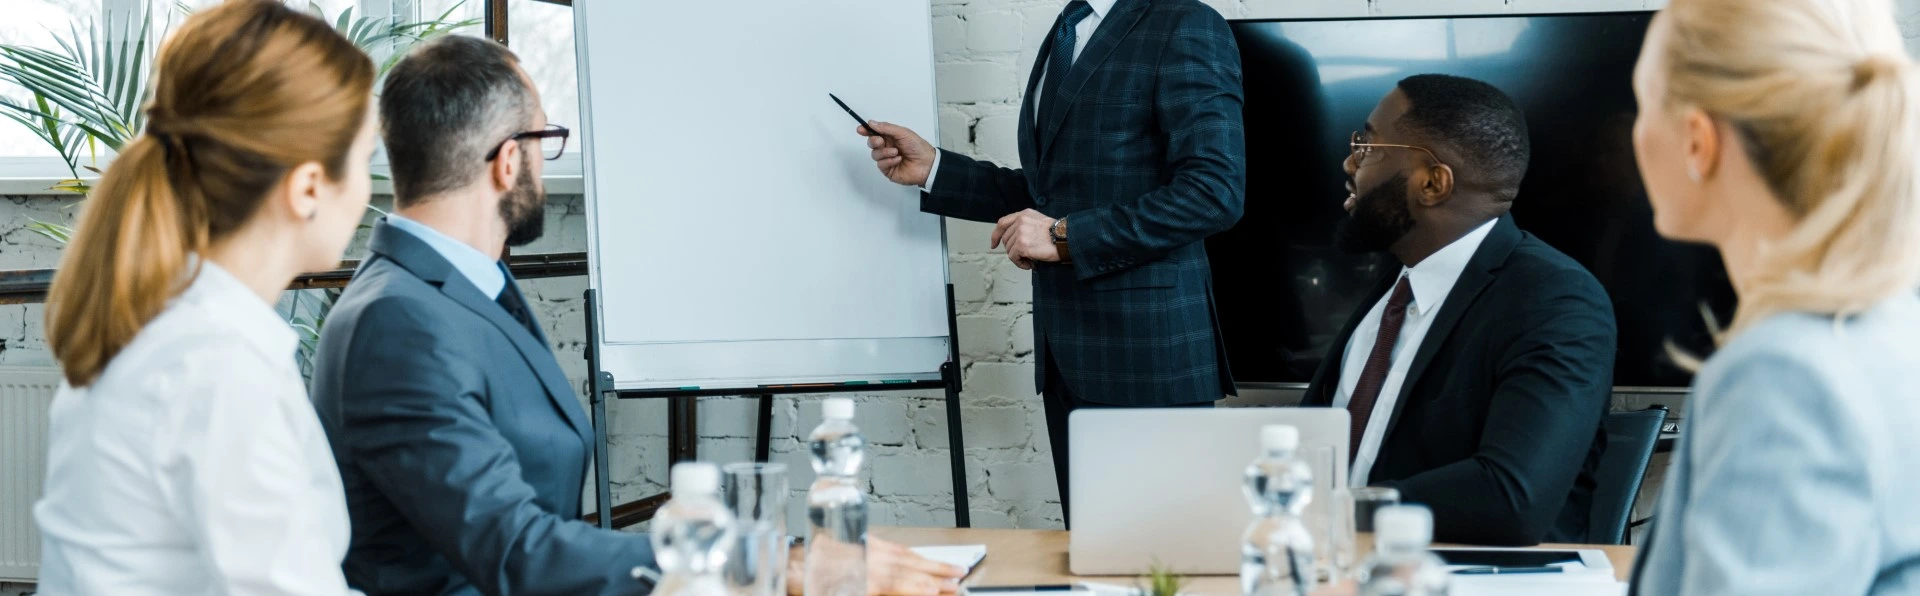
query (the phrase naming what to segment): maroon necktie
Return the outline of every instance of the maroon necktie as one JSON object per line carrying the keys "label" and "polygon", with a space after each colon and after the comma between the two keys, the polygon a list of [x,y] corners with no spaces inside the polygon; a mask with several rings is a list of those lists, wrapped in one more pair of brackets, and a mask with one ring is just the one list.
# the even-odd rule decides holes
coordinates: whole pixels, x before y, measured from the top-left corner
{"label": "maroon necktie", "polygon": [[1371,351],[1348,404],[1350,415],[1350,463],[1356,457],[1379,394],[1385,382],[1392,364],[1392,351],[1399,335],[1412,294],[1407,277],[1401,275],[1382,315],[1379,329]]}

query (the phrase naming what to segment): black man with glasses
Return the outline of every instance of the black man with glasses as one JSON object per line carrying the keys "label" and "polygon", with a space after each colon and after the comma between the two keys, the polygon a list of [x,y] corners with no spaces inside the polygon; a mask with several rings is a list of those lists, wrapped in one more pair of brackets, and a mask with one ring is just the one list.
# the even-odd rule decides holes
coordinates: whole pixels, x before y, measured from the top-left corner
{"label": "black man with glasses", "polygon": [[1400,81],[1352,137],[1345,208],[1351,216],[1335,236],[1343,249],[1356,253],[1391,252],[1404,266],[1385,276],[1335,340],[1302,401],[1307,406],[1347,408],[1351,416],[1350,486],[1394,487],[1403,501],[1425,504],[1433,510],[1435,541],[1489,545],[1608,542],[1587,535],[1598,461],[1606,440],[1600,425],[1609,403],[1617,332],[1610,299],[1593,275],[1575,261],[1517,227],[1509,212],[1525,176],[1530,148],[1524,115],[1503,92],[1483,82],[1445,75],[1420,75]]}

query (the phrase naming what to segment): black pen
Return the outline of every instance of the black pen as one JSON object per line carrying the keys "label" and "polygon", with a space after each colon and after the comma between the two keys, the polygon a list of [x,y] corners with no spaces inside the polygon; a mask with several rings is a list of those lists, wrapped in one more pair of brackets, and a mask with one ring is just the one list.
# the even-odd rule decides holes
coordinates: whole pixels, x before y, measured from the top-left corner
{"label": "black pen", "polygon": [[1564,569],[1560,567],[1546,566],[1544,567],[1479,567],[1456,570],[1450,573],[1464,575],[1489,575],[1512,574],[1562,573],[1564,573]]}
{"label": "black pen", "polygon": [[965,591],[969,593],[1019,592],[1040,592],[1073,591],[1079,588],[1074,585],[1061,584],[1056,585],[1012,586],[978,587],[968,587]]}
{"label": "black pen", "polygon": [[877,130],[863,118],[856,113],[845,103],[832,93],[829,93],[829,97],[870,133],[873,135],[878,135]]}

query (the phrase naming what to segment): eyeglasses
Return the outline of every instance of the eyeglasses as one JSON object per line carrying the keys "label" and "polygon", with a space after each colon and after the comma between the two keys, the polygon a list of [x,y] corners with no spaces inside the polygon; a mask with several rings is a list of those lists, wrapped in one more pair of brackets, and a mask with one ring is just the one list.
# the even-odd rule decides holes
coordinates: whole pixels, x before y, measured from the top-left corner
{"label": "eyeglasses", "polygon": [[524,132],[513,135],[498,145],[486,155],[484,160],[489,162],[495,160],[503,148],[505,142],[519,141],[529,139],[540,139],[542,153],[544,160],[557,160],[563,153],[571,131],[562,125],[549,125],[545,130]]}
{"label": "eyeglasses", "polygon": [[1350,138],[1350,150],[1356,165],[1360,164],[1366,157],[1372,154],[1374,149],[1385,148],[1393,148],[1417,150],[1427,153],[1437,165],[1446,165],[1430,150],[1422,147],[1407,145],[1362,143],[1362,132],[1354,131]]}

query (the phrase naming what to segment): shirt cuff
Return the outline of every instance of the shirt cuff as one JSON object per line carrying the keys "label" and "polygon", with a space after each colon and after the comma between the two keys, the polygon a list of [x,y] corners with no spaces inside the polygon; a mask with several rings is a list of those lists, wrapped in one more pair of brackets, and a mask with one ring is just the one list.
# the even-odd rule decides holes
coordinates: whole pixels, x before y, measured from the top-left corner
{"label": "shirt cuff", "polygon": [[937,173],[940,171],[940,165],[942,158],[943,151],[936,149],[936,153],[929,173],[925,184],[921,186],[921,191],[931,193]]}

